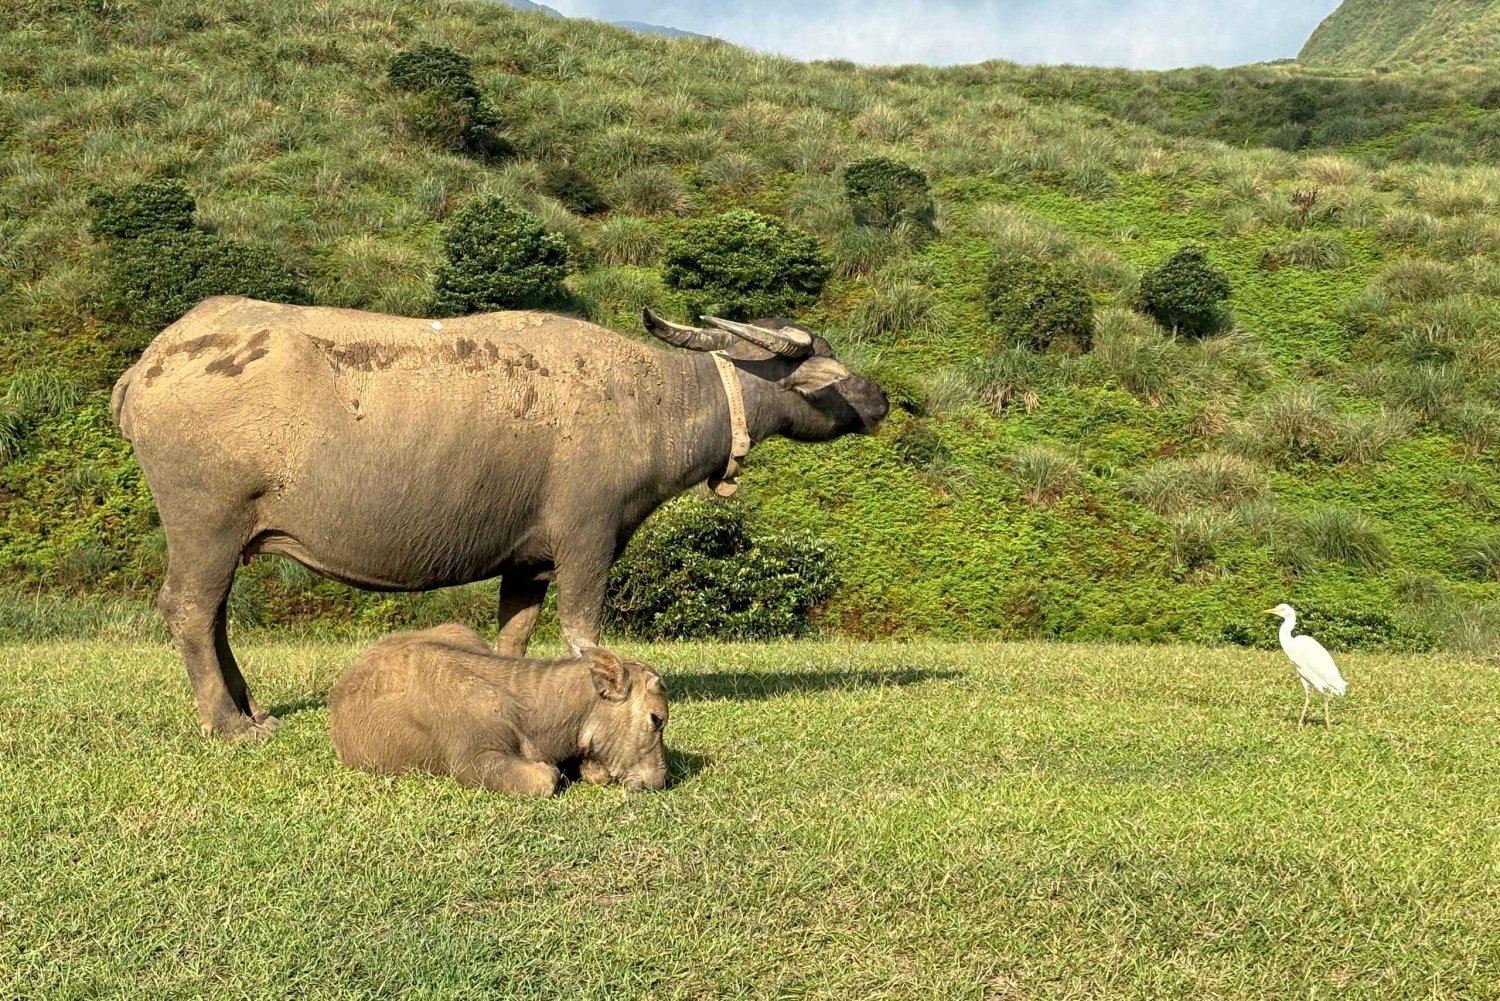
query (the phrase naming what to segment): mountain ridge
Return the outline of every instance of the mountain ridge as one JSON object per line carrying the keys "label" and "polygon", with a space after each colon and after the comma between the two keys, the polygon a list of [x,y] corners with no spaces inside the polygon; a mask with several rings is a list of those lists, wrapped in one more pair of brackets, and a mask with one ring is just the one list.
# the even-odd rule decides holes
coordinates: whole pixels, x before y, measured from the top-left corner
{"label": "mountain ridge", "polygon": [[[712,36],[673,27],[635,20],[625,19],[601,22],[639,34],[673,38],[691,38],[705,40],[719,40]],[[555,18],[570,19],[569,16],[549,6],[528,0],[495,0],[493,1],[522,12],[536,13]],[[581,18],[585,20],[598,20],[590,18]]]}

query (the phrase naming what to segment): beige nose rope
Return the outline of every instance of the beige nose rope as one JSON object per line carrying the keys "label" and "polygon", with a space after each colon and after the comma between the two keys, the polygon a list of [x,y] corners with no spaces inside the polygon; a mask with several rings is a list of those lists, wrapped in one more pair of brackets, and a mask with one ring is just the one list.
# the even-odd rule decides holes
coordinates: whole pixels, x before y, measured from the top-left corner
{"label": "beige nose rope", "polygon": [[737,491],[736,479],[744,467],[744,461],[752,444],[747,424],[742,388],[735,366],[726,356],[719,352],[711,352],[722,383],[728,404],[731,434],[731,449],[725,472],[721,475],[709,477],[708,484],[717,496],[727,498]]}

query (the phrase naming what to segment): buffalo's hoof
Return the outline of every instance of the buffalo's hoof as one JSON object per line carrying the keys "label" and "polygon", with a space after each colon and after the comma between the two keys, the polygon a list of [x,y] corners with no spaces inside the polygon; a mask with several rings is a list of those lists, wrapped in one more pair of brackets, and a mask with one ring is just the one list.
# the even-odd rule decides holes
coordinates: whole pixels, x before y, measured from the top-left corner
{"label": "buffalo's hoof", "polygon": [[206,736],[213,736],[235,741],[259,741],[269,739],[281,724],[281,719],[264,712],[258,717],[237,716],[231,720],[203,726],[203,731]]}

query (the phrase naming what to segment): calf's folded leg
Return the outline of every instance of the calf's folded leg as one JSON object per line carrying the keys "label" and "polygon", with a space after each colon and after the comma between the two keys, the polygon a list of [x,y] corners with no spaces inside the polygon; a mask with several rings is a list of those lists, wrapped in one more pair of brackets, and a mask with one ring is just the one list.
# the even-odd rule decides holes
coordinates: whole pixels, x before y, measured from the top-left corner
{"label": "calf's folded leg", "polygon": [[561,781],[561,772],[551,764],[526,760],[518,756],[497,751],[482,752],[463,764],[452,769],[453,776],[463,785],[512,795],[549,797],[556,793]]}

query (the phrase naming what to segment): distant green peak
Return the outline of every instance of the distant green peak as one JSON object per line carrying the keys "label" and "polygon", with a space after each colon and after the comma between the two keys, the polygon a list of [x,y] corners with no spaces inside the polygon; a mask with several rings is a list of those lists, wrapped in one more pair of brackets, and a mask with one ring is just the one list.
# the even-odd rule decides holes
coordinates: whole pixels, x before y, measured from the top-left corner
{"label": "distant green peak", "polygon": [[1366,69],[1394,65],[1425,66],[1460,66],[1500,62],[1500,0],[1346,0],[1316,28],[1298,57],[1305,64],[1350,69]]}

